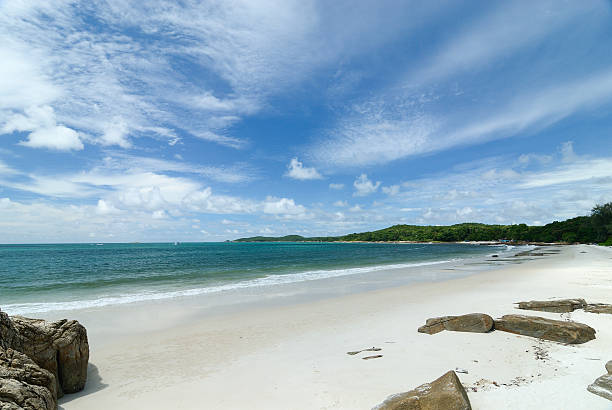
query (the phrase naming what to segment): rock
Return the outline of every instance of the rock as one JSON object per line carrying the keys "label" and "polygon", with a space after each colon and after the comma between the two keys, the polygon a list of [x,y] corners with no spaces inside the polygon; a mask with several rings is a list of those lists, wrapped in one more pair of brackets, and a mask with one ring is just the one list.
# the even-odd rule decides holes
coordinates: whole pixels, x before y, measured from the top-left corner
{"label": "rock", "polygon": [[608,374],[612,374],[612,360],[611,360],[607,362],[605,366],[606,370],[607,370]]}
{"label": "rock", "polygon": [[57,409],[56,382],[54,375],[50,372],[41,368],[28,357],[24,354],[9,348],[9,349],[0,348],[0,408],[5,409],[23,409],[52,410]]}
{"label": "rock", "polygon": [[17,330],[14,324],[6,313],[0,311],[0,347],[6,349],[11,347],[16,348],[22,344],[22,342],[20,338]]}
{"label": "rock", "polygon": [[612,401],[612,374],[607,374],[598,378],[591,384],[587,388],[588,391]]}
{"label": "rock", "polygon": [[589,326],[581,323],[553,320],[535,316],[513,315],[505,315],[500,319],[496,319],[493,327],[497,330],[554,341],[562,343],[573,344],[581,344],[589,341],[595,339],[595,330]]}
{"label": "rock", "polygon": [[494,322],[492,318],[488,315],[480,313],[473,313],[459,316],[447,316],[427,319],[426,324],[418,328],[418,332],[430,334],[434,334],[444,330],[464,332],[470,332],[485,333],[491,330]]}
{"label": "rock", "polygon": [[541,311],[560,313],[565,313],[584,308],[587,304],[585,300],[577,298],[578,299],[565,299],[546,301],[538,301],[518,302],[518,309]]}
{"label": "rock", "polygon": [[15,316],[12,321],[18,336],[10,347],[25,354],[41,367],[51,372],[56,377],[57,393],[58,397],[62,397],[64,393],[72,393],[80,391],[84,388],[87,376],[87,368],[89,356],[89,350],[86,329],[75,320],[62,320],[53,322],[36,319],[32,319]]}
{"label": "rock", "polygon": [[612,314],[612,305],[608,304],[603,304],[597,303],[599,304],[587,304],[584,309],[587,312],[600,314],[601,313],[608,314]]}
{"label": "rock", "polygon": [[465,390],[454,371],[450,371],[439,378],[432,382],[421,385],[411,391],[390,396],[382,403],[372,409],[375,410],[470,410],[471,406]]}

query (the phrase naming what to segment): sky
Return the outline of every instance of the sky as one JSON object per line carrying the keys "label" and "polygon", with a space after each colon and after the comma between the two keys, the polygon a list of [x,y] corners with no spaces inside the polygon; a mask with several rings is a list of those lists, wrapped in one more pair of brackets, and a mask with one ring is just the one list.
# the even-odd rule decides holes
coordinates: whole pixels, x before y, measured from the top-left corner
{"label": "sky", "polygon": [[612,202],[612,3],[608,1],[379,1],[241,0],[206,1],[52,0],[43,2],[0,0],[0,243],[219,241],[257,235],[336,235],[379,229],[396,224],[440,225],[466,222],[543,224],[589,213],[594,204]]}

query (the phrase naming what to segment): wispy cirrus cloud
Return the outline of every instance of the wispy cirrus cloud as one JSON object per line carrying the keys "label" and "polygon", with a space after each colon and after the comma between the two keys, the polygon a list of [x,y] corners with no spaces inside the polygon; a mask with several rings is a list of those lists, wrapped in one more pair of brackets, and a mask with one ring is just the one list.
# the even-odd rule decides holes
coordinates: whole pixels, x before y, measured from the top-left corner
{"label": "wispy cirrus cloud", "polygon": [[351,115],[341,120],[338,126],[329,133],[330,138],[318,142],[309,148],[309,155],[319,163],[331,168],[346,168],[387,163],[402,158],[450,149],[457,146],[475,144],[514,136],[520,133],[538,131],[581,111],[599,106],[612,100],[612,71],[604,70],[572,81],[537,90],[524,90],[499,108],[483,108],[489,112],[475,117],[467,116],[463,113],[448,113],[442,117],[424,114],[424,109],[389,105],[382,98],[366,105],[367,109],[358,109]]}
{"label": "wispy cirrus cloud", "polygon": [[469,21],[430,57],[424,61],[422,65],[406,77],[406,83],[420,86],[435,80],[443,80],[449,77],[477,71],[484,66],[492,64],[499,59],[509,55],[524,47],[536,47],[542,40],[576,20],[580,21],[586,16],[593,17],[603,22],[610,12],[609,5],[604,1],[594,1],[587,4],[569,3],[560,4],[553,0],[543,0],[530,2],[511,2],[499,3],[493,10],[486,12],[475,21]]}

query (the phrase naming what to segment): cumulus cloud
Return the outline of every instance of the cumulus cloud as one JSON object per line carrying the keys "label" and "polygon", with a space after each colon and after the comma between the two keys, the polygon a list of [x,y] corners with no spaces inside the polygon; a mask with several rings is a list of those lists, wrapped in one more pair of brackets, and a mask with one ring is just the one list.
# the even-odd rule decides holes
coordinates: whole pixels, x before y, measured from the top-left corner
{"label": "cumulus cloud", "polygon": [[292,215],[305,214],[306,208],[301,205],[296,204],[293,199],[283,198],[267,197],[263,204],[263,212],[267,214],[279,214]]}
{"label": "cumulus cloud", "polygon": [[344,184],[340,183],[330,183],[329,186],[330,189],[336,190],[340,190],[344,188]]}
{"label": "cumulus cloud", "polygon": [[1,129],[2,133],[21,132],[29,132],[27,141],[21,141],[19,144],[33,148],[46,148],[59,151],[82,150],[84,147],[78,133],[74,130],[56,122],[56,116],[52,107],[46,105],[44,106],[33,106],[25,109],[24,114],[14,114],[8,117]]}
{"label": "cumulus cloud", "polygon": [[374,183],[368,178],[366,174],[362,174],[354,181],[353,185],[355,188],[354,196],[366,196],[371,194],[377,191],[381,184],[380,180]]}
{"label": "cumulus cloud", "polygon": [[287,167],[287,171],[285,175],[291,178],[301,180],[305,180],[322,179],[322,177],[317,170],[313,167],[304,167],[302,162],[300,162],[297,158],[293,158]]}

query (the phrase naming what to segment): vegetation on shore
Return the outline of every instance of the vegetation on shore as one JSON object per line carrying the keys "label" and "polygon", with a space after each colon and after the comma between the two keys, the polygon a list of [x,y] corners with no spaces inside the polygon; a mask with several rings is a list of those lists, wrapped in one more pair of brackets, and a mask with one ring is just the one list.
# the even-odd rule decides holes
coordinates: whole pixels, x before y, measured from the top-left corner
{"label": "vegetation on shore", "polygon": [[307,241],[343,242],[348,241],[378,242],[405,241],[432,242],[483,241],[492,241],[505,240],[519,242],[552,242],[575,243],[598,243],[608,246],[612,246],[612,202],[602,205],[598,205],[593,208],[590,215],[577,217],[560,222],[556,221],[543,226],[529,226],[525,224],[511,225],[491,225],[476,223],[465,223],[448,226],[433,226],[395,225],[388,228],[370,232],[354,233],[342,236],[330,237],[303,237],[299,235],[291,235],[280,237],[265,237],[261,236],[237,239],[236,242],[265,242],[288,241],[296,242]]}

